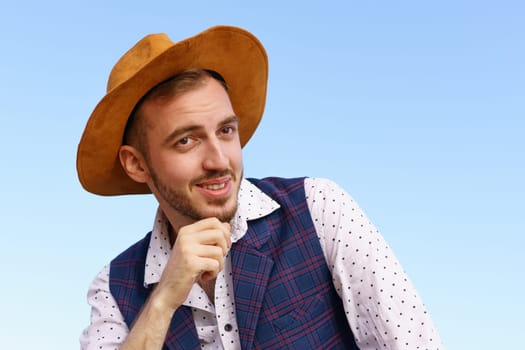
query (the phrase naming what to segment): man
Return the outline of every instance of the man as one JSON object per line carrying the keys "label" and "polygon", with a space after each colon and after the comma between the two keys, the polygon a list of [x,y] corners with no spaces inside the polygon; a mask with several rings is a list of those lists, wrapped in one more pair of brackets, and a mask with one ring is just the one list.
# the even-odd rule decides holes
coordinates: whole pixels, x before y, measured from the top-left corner
{"label": "man", "polygon": [[114,259],[95,279],[88,293],[88,301],[92,307],[91,322],[80,338],[83,349],[321,349],[439,349],[442,345],[420,298],[381,236],[346,192],[330,181],[319,179],[244,179],[241,150],[256,129],[264,109],[267,78],[267,58],[263,47],[253,35],[239,28],[219,26],[175,44],[164,35],[151,35],[142,39],[117,62],[110,75],[107,93],[92,113],[79,145],[77,163],[79,178],[86,191],[103,195],[153,193],[159,204],[152,232]]}

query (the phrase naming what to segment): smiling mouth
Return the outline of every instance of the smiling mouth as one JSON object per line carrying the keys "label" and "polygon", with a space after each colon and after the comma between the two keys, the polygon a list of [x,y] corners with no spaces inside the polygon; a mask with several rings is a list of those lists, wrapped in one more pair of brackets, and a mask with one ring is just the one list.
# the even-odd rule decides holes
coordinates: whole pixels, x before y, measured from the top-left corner
{"label": "smiling mouth", "polygon": [[214,191],[222,189],[226,187],[226,182],[222,182],[224,183],[214,184],[204,184],[197,185],[200,187],[208,190],[212,190]]}
{"label": "smiling mouth", "polygon": [[234,171],[226,170],[224,171],[210,172],[198,178],[193,181],[193,185],[203,189],[210,190],[214,191],[223,189],[228,186],[231,181],[235,181],[235,176],[233,172]]}
{"label": "smiling mouth", "polygon": [[214,178],[201,179],[203,180],[194,184],[199,188],[201,193],[207,196],[218,197],[222,197],[226,196],[230,194],[233,179],[230,175],[223,176]]}

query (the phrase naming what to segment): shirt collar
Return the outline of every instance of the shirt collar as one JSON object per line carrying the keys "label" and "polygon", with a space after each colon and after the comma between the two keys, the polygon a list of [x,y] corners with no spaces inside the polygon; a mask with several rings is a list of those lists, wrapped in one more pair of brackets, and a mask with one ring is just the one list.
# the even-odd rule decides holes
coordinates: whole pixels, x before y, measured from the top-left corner
{"label": "shirt collar", "polygon": [[[235,216],[231,221],[232,233],[231,239],[233,244],[241,239],[246,233],[248,228],[248,221],[257,219],[268,215],[280,207],[279,204],[272,199],[249,181],[242,179],[238,197],[238,207]],[[163,212],[159,207],[156,214],[146,258],[144,282],[146,287],[159,282],[162,273],[168,261],[171,252],[171,248],[168,231],[169,224],[167,219]]]}

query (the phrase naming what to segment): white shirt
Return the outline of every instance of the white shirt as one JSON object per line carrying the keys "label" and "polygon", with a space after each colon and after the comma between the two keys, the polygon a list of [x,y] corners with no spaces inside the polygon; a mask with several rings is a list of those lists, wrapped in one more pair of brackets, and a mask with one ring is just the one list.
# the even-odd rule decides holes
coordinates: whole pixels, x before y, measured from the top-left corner
{"label": "white shirt", "polygon": [[[359,349],[440,349],[444,348],[420,297],[386,242],[348,193],[329,180],[307,178],[304,183],[307,202],[337,292],[343,302],[348,321]],[[213,304],[198,284],[194,285],[183,305],[192,308],[195,325],[202,349],[241,349],[235,311],[230,257],[226,256],[224,270],[216,277],[215,298]],[[129,330],[109,289],[109,264],[96,277],[88,291],[88,303],[92,306],[91,323],[83,332],[80,338],[81,349],[117,349],[124,340]],[[248,221],[268,215],[278,208],[278,204],[248,181],[243,180],[240,188],[238,212],[232,222],[232,244],[242,238],[247,231]],[[145,274],[145,285],[158,283],[171,253],[168,232],[168,222],[160,208],[156,215],[146,259]]]}

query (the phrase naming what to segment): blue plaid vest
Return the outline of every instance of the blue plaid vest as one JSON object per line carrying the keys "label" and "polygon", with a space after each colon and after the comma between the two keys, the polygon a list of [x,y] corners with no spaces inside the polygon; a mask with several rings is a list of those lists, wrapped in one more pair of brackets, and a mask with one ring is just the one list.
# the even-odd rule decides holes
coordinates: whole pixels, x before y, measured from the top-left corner
{"label": "blue plaid vest", "polygon": [[[358,349],[346,319],[342,303],[333,286],[331,276],[305,199],[304,179],[267,178],[262,180],[249,180],[280,204],[280,208],[268,216],[250,222],[246,235],[232,246],[230,253],[232,262],[234,293],[241,349]],[[125,251],[111,262],[110,275],[110,289],[128,326],[130,326],[152,290],[144,287],[144,277],[145,261],[151,233],[143,239]],[[175,312],[166,339],[164,349],[199,349],[200,345],[190,308],[182,306]]]}

